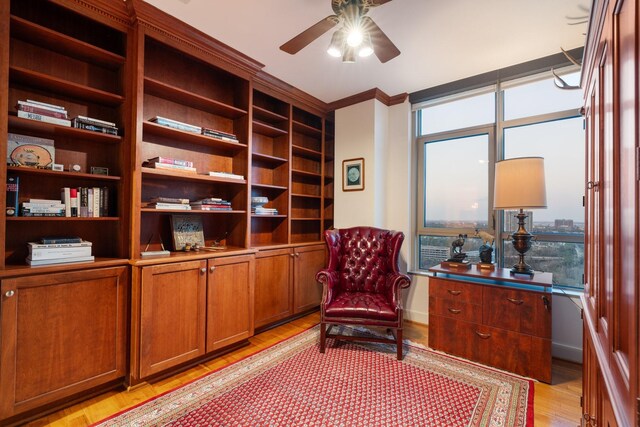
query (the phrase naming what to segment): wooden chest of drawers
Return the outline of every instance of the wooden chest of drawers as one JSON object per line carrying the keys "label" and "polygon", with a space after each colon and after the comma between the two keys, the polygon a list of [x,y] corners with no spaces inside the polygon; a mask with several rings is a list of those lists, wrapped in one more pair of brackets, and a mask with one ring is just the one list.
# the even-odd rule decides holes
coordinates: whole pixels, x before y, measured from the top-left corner
{"label": "wooden chest of drawers", "polygon": [[429,347],[484,364],[551,383],[551,273],[538,273],[532,278],[510,276],[509,270],[499,269],[489,272],[479,271],[474,267],[464,271],[449,270],[438,266],[429,270],[437,275],[429,279]]}

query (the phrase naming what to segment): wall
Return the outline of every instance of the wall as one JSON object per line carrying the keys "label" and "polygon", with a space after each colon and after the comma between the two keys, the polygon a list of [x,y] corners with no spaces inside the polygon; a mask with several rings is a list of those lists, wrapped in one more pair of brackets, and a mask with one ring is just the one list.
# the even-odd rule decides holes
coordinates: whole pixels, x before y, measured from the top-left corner
{"label": "wall", "polygon": [[[334,216],[336,229],[360,225],[367,225],[404,231],[405,237],[400,259],[400,269],[404,272],[412,270],[411,249],[415,232],[414,222],[417,165],[411,129],[411,107],[408,102],[389,107],[376,100],[371,100],[336,110],[335,155],[335,175],[336,179]],[[581,363],[582,357],[582,322],[578,308],[566,295],[554,295],[553,310],[553,356]],[[412,283],[404,295],[405,319],[428,324],[428,277],[411,273]],[[359,157],[365,158],[365,191],[342,192],[342,160]]]}

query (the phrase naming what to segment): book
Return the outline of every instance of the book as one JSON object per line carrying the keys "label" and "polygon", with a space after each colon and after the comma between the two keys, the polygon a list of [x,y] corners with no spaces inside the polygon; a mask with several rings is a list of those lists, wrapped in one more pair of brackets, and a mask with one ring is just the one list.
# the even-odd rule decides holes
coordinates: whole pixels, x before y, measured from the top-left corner
{"label": "book", "polygon": [[82,217],[88,217],[88,188],[84,187],[79,188],[79,190],[80,195],[79,196],[79,216]]}
{"label": "book", "polygon": [[210,211],[217,210],[226,210],[224,211],[232,210],[231,206],[223,205],[198,205],[191,208],[194,210]]}
{"label": "book", "polygon": [[53,117],[40,114],[37,114],[25,111],[17,110],[17,116],[19,117],[43,122],[62,126],[71,127],[71,121],[67,119],[61,119]]}
{"label": "book", "polygon": [[109,188],[107,187],[103,187],[100,189],[99,212],[99,216],[102,217],[108,217],[109,215],[110,208],[109,203]]}
{"label": "book", "polygon": [[[29,99],[28,100],[27,98],[26,103],[40,106],[44,108],[52,109],[53,110],[66,111],[66,108],[62,106],[57,105]],[[20,104],[20,100],[18,103]]]}
{"label": "book", "polygon": [[59,201],[55,201],[51,203],[37,203],[25,202],[21,203],[21,207],[24,208],[53,208],[64,209],[65,207],[66,206]]}
{"label": "book", "polygon": [[186,204],[190,204],[189,199],[180,198],[166,197],[160,196],[158,197],[150,198],[149,203],[171,203]]}
{"label": "book", "polygon": [[34,113],[62,119],[69,119],[66,111],[55,110],[46,108],[40,106],[27,103],[22,103],[24,104],[20,104],[16,107],[17,111],[22,111]]}
{"label": "book", "polygon": [[74,128],[76,128],[96,132],[108,134],[116,136],[118,135],[118,129],[116,128],[107,127],[90,123],[87,123],[74,119],[70,122]]}
{"label": "book", "polygon": [[63,204],[63,207],[21,207],[21,212],[22,214],[29,213],[62,213],[64,214],[66,210]]}
{"label": "book", "polygon": [[85,256],[91,256],[92,246],[80,246],[78,247],[70,247],[48,248],[30,248],[28,256],[32,261],[53,259],[70,258]]}
{"label": "book", "polygon": [[156,163],[151,163],[145,166],[152,168],[167,170],[171,170],[183,172],[193,173],[197,173],[196,168],[192,167],[170,164],[155,162]]}
{"label": "book", "polygon": [[153,157],[155,158],[148,159],[147,162],[152,163],[158,163],[174,165],[190,167],[193,167],[193,162],[184,160],[170,158],[164,157]]}
{"label": "book", "polygon": [[40,238],[39,244],[59,244],[76,243],[80,243],[84,242],[81,237],[71,236],[49,236]]}
{"label": "book", "polygon": [[201,133],[201,127],[185,123],[170,119],[158,116],[153,117],[155,118],[150,119],[151,122],[154,122],[160,125],[170,127],[179,130],[195,133]]}
{"label": "book", "polygon": [[19,192],[19,176],[7,175],[6,190],[6,216],[18,216],[18,208],[19,204],[18,200]]}
{"label": "book", "polygon": [[221,132],[203,128],[202,133],[205,136],[207,136],[231,142],[239,142],[236,136],[235,135]]}
{"label": "book", "polygon": [[190,203],[192,205],[205,204],[209,204],[214,203],[223,202],[223,199],[219,198],[211,197],[208,198],[200,199]]}
{"label": "book", "polygon": [[22,134],[7,133],[7,154],[6,163],[12,165],[25,166],[46,168],[50,168],[55,161],[55,155],[54,140]]}
{"label": "book", "polygon": [[61,190],[61,201],[65,206],[65,216],[67,217],[71,217],[71,197],[70,188],[68,187],[63,187]]}
{"label": "book", "polygon": [[87,188],[87,217],[93,217],[93,188]]}
{"label": "book", "polygon": [[29,250],[47,248],[59,248],[92,246],[92,242],[82,240],[81,242],[69,243],[49,243],[47,244],[35,242],[28,242]]}
{"label": "book", "polygon": [[107,127],[111,127],[116,128],[116,124],[115,123],[102,120],[89,117],[80,115],[78,115],[75,119],[90,123]]}
{"label": "book", "polygon": [[31,198],[30,197],[29,202],[24,202],[27,203],[35,204],[48,205],[52,205],[59,204],[62,202],[58,199],[37,199]]}
{"label": "book", "polygon": [[228,178],[233,179],[244,180],[244,176],[231,173],[215,171],[210,171],[208,176],[217,177]]}
{"label": "book", "polygon": [[164,209],[189,210],[191,210],[191,206],[189,204],[175,203],[150,203],[146,206],[147,208]]}
{"label": "book", "polygon": [[37,260],[33,260],[27,256],[26,260],[27,264],[34,266],[43,265],[55,264],[68,263],[79,262],[94,261],[96,257],[92,256],[78,256],[80,257],[75,257],[55,259]]}
{"label": "book", "polygon": [[97,187],[93,187],[93,200],[92,213],[92,217],[100,217],[100,210],[101,192],[101,188]]}
{"label": "book", "polygon": [[[78,215],[78,193],[77,188],[70,188],[70,212],[72,217],[77,217]],[[66,211],[66,206],[65,208],[65,213]]]}

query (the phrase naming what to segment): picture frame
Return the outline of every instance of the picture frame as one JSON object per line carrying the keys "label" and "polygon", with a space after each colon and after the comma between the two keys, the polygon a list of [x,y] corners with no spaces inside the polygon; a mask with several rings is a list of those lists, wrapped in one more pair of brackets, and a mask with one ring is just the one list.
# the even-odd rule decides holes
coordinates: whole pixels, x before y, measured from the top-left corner
{"label": "picture frame", "polygon": [[195,244],[201,247],[205,246],[202,218],[197,215],[171,215],[171,226],[174,250],[177,251],[183,251],[188,246],[193,248]]}
{"label": "picture frame", "polygon": [[109,169],[106,167],[91,166],[90,168],[90,172],[91,174],[102,175],[109,175]]}
{"label": "picture frame", "polygon": [[342,191],[361,191],[365,189],[365,167],[364,158],[355,158],[343,160],[342,165],[343,172],[342,187]]}

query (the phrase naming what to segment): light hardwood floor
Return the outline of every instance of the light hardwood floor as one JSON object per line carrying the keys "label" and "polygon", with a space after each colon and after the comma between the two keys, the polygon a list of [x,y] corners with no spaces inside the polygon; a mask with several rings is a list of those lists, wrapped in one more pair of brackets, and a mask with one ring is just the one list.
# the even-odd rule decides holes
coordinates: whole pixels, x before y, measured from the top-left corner
{"label": "light hardwood floor", "polygon": [[[152,384],[146,384],[131,391],[118,390],[106,393],[32,422],[27,426],[84,426],[101,420],[114,413],[144,401],[154,396],[172,389],[178,386],[274,344],[299,332],[303,331],[319,322],[319,313],[314,313],[252,337],[249,345],[226,355],[204,363],[186,371]],[[554,360],[553,365],[553,385],[535,382],[534,413],[536,426],[578,426],[581,412],[580,408],[581,382],[582,373],[580,365]],[[428,342],[428,331],[427,326],[415,323],[405,322],[404,338],[426,345]]]}

